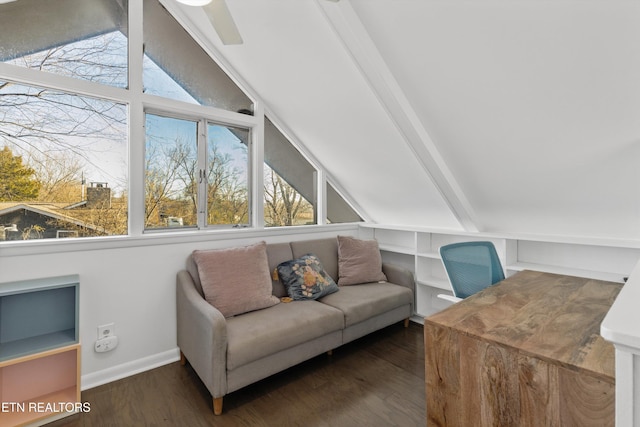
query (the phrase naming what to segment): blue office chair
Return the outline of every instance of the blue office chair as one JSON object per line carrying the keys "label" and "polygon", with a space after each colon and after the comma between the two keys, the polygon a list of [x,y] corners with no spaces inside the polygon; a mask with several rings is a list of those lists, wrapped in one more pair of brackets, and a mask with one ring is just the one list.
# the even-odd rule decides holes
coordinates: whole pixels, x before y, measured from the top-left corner
{"label": "blue office chair", "polygon": [[492,242],[484,241],[478,242],[467,242],[450,244],[440,247],[439,251],[455,297],[448,295],[438,295],[439,298],[445,299],[453,302],[457,302],[484,289],[500,281],[504,280],[505,276],[495,248]]}

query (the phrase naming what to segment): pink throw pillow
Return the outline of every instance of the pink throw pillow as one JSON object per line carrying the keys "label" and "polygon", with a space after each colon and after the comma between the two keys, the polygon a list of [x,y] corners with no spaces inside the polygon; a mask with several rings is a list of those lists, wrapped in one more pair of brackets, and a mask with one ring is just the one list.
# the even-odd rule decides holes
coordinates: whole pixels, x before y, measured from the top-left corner
{"label": "pink throw pillow", "polygon": [[347,236],[338,236],[338,272],[339,274],[338,285],[342,286],[384,281],[388,279],[382,271],[382,261],[377,240],[362,240]]}
{"label": "pink throw pillow", "polygon": [[272,283],[270,275],[265,241],[249,246],[224,249],[193,251],[192,256],[197,266],[205,298],[208,302],[220,311],[224,316],[228,317],[268,307],[279,303],[279,299],[272,295]]}

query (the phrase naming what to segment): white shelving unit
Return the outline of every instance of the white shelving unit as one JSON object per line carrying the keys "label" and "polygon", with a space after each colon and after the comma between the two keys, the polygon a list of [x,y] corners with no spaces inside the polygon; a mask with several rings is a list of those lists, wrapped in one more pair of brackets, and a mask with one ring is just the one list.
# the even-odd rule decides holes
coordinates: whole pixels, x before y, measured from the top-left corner
{"label": "white shelving unit", "polygon": [[490,241],[494,243],[507,277],[525,269],[597,279],[622,283],[629,275],[640,258],[640,241],[634,240],[583,238],[566,236],[518,235],[491,233],[477,233],[455,230],[403,227],[373,224],[361,224],[359,231],[359,237],[378,241],[384,261],[399,264],[411,270],[414,274],[416,282],[416,291],[415,314],[418,319],[429,316],[451,304],[438,298],[437,294],[446,293],[451,294],[450,286],[443,267],[438,250],[440,246],[451,243],[467,241]]}

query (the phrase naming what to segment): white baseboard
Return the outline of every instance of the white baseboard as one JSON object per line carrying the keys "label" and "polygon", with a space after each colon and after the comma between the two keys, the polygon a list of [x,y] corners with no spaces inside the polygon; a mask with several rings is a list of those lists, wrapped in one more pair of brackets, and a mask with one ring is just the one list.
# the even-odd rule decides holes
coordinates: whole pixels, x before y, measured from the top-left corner
{"label": "white baseboard", "polygon": [[168,364],[179,360],[179,348],[174,349],[129,362],[96,372],[82,375],[81,380],[81,390],[86,390],[127,377]]}

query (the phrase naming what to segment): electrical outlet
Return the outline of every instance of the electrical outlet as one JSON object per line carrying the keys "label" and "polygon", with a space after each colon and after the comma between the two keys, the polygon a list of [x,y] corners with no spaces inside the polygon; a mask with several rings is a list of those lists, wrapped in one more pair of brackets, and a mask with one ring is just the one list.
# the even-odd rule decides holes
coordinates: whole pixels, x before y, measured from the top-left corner
{"label": "electrical outlet", "polygon": [[103,338],[96,341],[94,347],[95,351],[101,353],[110,351],[116,348],[118,344],[118,338],[115,336],[108,336],[110,337]]}
{"label": "electrical outlet", "polygon": [[110,323],[100,326],[98,326],[98,340],[105,338],[110,337],[115,335],[115,323]]}

